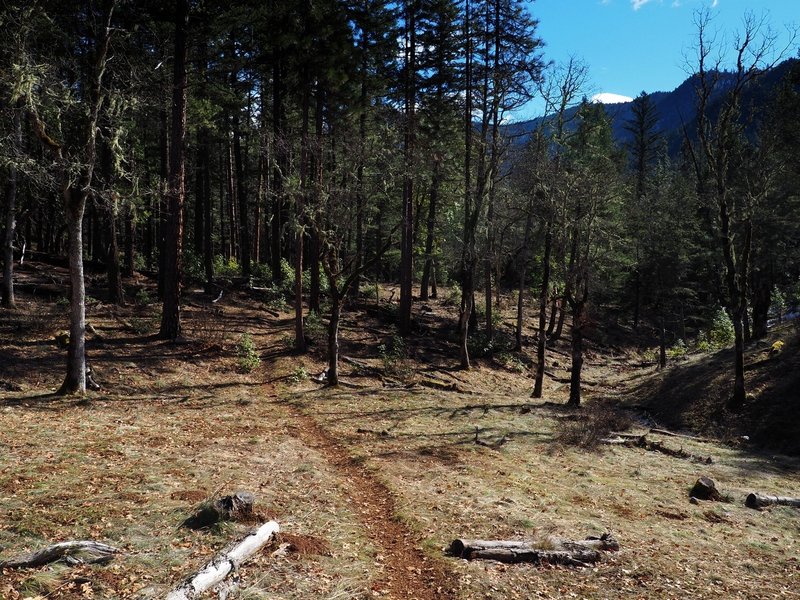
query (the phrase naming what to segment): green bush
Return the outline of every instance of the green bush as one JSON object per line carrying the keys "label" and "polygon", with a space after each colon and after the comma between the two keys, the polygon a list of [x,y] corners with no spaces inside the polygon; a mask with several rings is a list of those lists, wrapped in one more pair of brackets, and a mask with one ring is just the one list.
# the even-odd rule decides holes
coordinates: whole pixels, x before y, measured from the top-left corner
{"label": "green bush", "polygon": [[726,311],[721,308],[715,314],[708,336],[709,341],[714,348],[722,348],[728,346],[734,342],[734,327],[732,322]]}
{"label": "green bush", "polygon": [[389,344],[381,344],[378,348],[383,364],[384,372],[388,374],[401,376],[409,374],[409,369],[406,363],[407,351],[405,340],[399,335],[394,334]]}
{"label": "green bush", "polygon": [[293,372],[289,379],[293,383],[299,383],[305,381],[309,378],[309,374],[307,370],[304,366],[298,366]]}
{"label": "green bush", "polygon": [[183,269],[185,278],[190,281],[205,281],[205,269],[202,261],[202,257],[189,250],[185,250],[183,256]]}
{"label": "green bush", "polygon": [[242,371],[248,373],[253,371],[260,365],[261,361],[251,335],[245,332],[241,337],[237,348],[237,352],[239,359],[239,366]]}
{"label": "green bush", "polygon": [[135,300],[136,304],[141,305],[147,305],[153,302],[151,297],[146,288],[141,288],[136,292]]}
{"label": "green bush", "polygon": [[318,343],[326,338],[327,330],[319,315],[316,311],[312,311],[305,317],[304,326],[305,335],[310,339]]}
{"label": "green bush", "polygon": [[462,293],[460,286],[457,282],[453,282],[450,286],[444,299],[444,304],[452,306],[460,306]]}
{"label": "green bush", "polygon": [[682,339],[678,339],[672,347],[667,349],[666,353],[669,358],[676,358],[684,356],[687,354],[687,347],[685,343]]}
{"label": "green bush", "polygon": [[216,276],[221,277],[238,277],[241,273],[241,269],[236,259],[232,257],[226,261],[222,255],[215,255],[213,263],[213,269]]}
{"label": "green bush", "polygon": [[718,308],[708,329],[704,331],[698,340],[697,347],[698,351],[706,352],[716,350],[730,346],[733,343],[735,336],[733,324],[727,312],[722,308]]}
{"label": "green bush", "polygon": [[787,306],[786,298],[780,289],[777,286],[773,288],[771,295],[771,304],[769,310],[769,315],[780,320],[786,310]]}

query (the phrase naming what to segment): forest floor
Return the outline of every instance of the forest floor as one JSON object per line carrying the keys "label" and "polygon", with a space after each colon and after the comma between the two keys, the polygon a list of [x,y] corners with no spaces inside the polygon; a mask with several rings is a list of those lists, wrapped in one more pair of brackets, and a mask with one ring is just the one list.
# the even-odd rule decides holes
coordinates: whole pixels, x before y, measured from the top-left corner
{"label": "forest floor", "polygon": [[[159,314],[152,282],[143,278],[127,282],[133,302],[124,308],[88,300],[88,356],[102,389],[81,399],[53,396],[61,381],[65,353],[55,340],[66,327],[65,271],[35,262],[19,273],[18,309],[0,312],[0,560],[59,541],[94,538],[120,547],[124,553],[106,566],[66,566],[0,571],[0,598],[159,598],[247,528],[231,523],[195,532],[179,526],[202,501],[240,489],[254,492],[258,517],[280,521],[281,538],[241,569],[241,598],[467,598],[677,598],[712,595],[724,598],[800,598],[800,511],[783,506],[756,512],[743,506],[748,491],[800,497],[800,461],[718,441],[648,433],[648,438],[698,457],[712,457],[712,464],[636,448],[596,444],[610,429],[647,433],[654,424],[636,412],[615,410],[617,404],[648,405],[640,394],[668,380],[643,353],[607,336],[590,344],[585,371],[585,407],[576,411],[563,406],[568,394],[568,343],[558,342],[549,356],[544,399],[530,400],[533,331],[526,331],[526,352],[495,351],[492,358],[479,358],[470,372],[456,369],[453,329],[457,308],[447,297],[415,304],[417,332],[401,345],[393,334],[391,290],[345,314],[342,337],[342,386],[333,390],[313,381],[324,368],[323,324],[310,324],[311,352],[301,356],[292,354],[293,322],[287,307],[263,302],[256,292],[226,292],[218,303],[200,290],[188,289],[184,305],[185,340],[172,344],[155,340]],[[507,565],[450,558],[443,552],[453,538],[543,539],[552,534],[576,540],[611,531],[622,547],[590,568]],[[688,489],[702,474],[716,480],[727,501],[689,503]],[[244,333],[251,335],[261,365],[244,373],[237,347]],[[500,343],[509,336],[513,310],[509,300],[498,326]],[[89,294],[99,298],[102,292],[90,284]]]}

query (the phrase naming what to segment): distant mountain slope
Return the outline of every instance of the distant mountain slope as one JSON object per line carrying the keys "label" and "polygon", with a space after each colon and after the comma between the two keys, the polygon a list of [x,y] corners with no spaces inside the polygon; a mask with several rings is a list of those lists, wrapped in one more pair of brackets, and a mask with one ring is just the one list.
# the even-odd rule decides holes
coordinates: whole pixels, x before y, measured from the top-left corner
{"label": "distant mountain slope", "polygon": [[[659,117],[657,128],[665,136],[671,155],[678,152],[682,143],[684,123],[690,134],[694,131],[696,120],[696,99],[694,82],[696,75],[688,78],[674,90],[669,92],[651,92],[650,97],[656,107]],[[743,96],[743,104],[757,106],[766,104],[772,93],[792,67],[800,60],[790,59],[781,63],[754,83]],[[632,102],[625,103],[605,104],[604,109],[611,119],[614,138],[619,145],[623,145],[629,141],[631,136],[624,125],[632,119]],[[536,119],[505,125],[505,134],[517,138],[517,142],[524,142],[528,135],[542,124],[544,119],[540,117]],[[718,102],[724,87],[724,80],[716,96],[711,101]],[[722,77],[730,80],[734,75],[723,72]],[[577,106],[568,112],[568,117],[574,116]]]}

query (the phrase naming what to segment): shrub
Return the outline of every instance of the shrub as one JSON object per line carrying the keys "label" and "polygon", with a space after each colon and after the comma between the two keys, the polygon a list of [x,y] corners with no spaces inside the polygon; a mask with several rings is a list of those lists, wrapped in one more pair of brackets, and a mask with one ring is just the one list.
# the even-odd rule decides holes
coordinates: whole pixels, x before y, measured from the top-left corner
{"label": "shrub", "polygon": [[777,286],[773,288],[771,295],[771,304],[769,310],[769,315],[774,318],[776,318],[780,321],[787,308],[786,298],[780,289]]}
{"label": "shrub", "polygon": [[141,305],[147,305],[151,303],[152,299],[149,293],[146,288],[141,288],[136,292],[135,300],[136,304]]}
{"label": "shrub", "polygon": [[447,305],[454,306],[460,306],[462,292],[460,287],[458,283],[453,283],[449,288],[447,294],[444,299],[443,303]]}
{"label": "shrub", "polygon": [[406,363],[407,351],[405,341],[399,334],[394,334],[389,344],[381,344],[378,348],[379,353],[383,362],[384,373],[398,375],[406,375],[410,372]]}
{"label": "shrub", "polygon": [[707,344],[698,343],[696,348],[707,350],[718,350],[732,344],[734,338],[733,323],[724,308],[718,308],[710,327],[705,332],[704,338]]}
{"label": "shrub", "polygon": [[241,272],[240,267],[236,259],[232,257],[226,261],[222,255],[216,255],[213,262],[214,272],[216,276],[229,278],[239,276]]}
{"label": "shrub", "polygon": [[185,250],[183,257],[183,268],[186,279],[190,281],[205,281],[205,271],[202,259],[202,257],[189,250]]}
{"label": "shrub", "polygon": [[593,448],[600,444],[601,440],[608,437],[611,432],[618,431],[624,431],[631,426],[632,420],[629,415],[614,408],[610,402],[596,401],[583,406],[573,420],[559,419],[556,428],[556,438],[561,444],[578,446],[584,448]]}
{"label": "shrub", "polygon": [[293,383],[299,383],[308,379],[309,375],[306,368],[303,366],[298,366],[293,372],[288,379]]}
{"label": "shrub", "polygon": [[687,347],[685,343],[682,339],[678,339],[675,343],[671,348],[667,349],[666,353],[669,358],[678,358],[686,355],[687,351]]}
{"label": "shrub", "polygon": [[251,335],[248,333],[244,333],[241,337],[237,349],[239,360],[239,365],[242,371],[248,373],[253,371],[260,365],[261,361]]}
{"label": "shrub", "polygon": [[304,326],[304,330],[307,337],[317,343],[325,339],[327,333],[326,328],[319,315],[316,311],[312,311],[305,317]]}

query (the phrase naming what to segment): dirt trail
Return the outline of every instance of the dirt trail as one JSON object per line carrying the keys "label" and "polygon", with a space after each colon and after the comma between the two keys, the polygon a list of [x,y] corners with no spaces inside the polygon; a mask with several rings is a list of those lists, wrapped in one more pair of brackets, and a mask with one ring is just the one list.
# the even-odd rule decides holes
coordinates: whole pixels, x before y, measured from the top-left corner
{"label": "dirt trail", "polygon": [[298,437],[305,445],[318,451],[339,472],[347,494],[370,539],[378,550],[376,565],[379,573],[371,589],[374,595],[397,600],[446,600],[455,598],[455,582],[452,574],[448,572],[443,563],[424,554],[419,537],[400,521],[396,515],[394,496],[387,487],[355,462],[347,450],[338,443],[314,419],[287,402],[286,406],[295,422]]}

